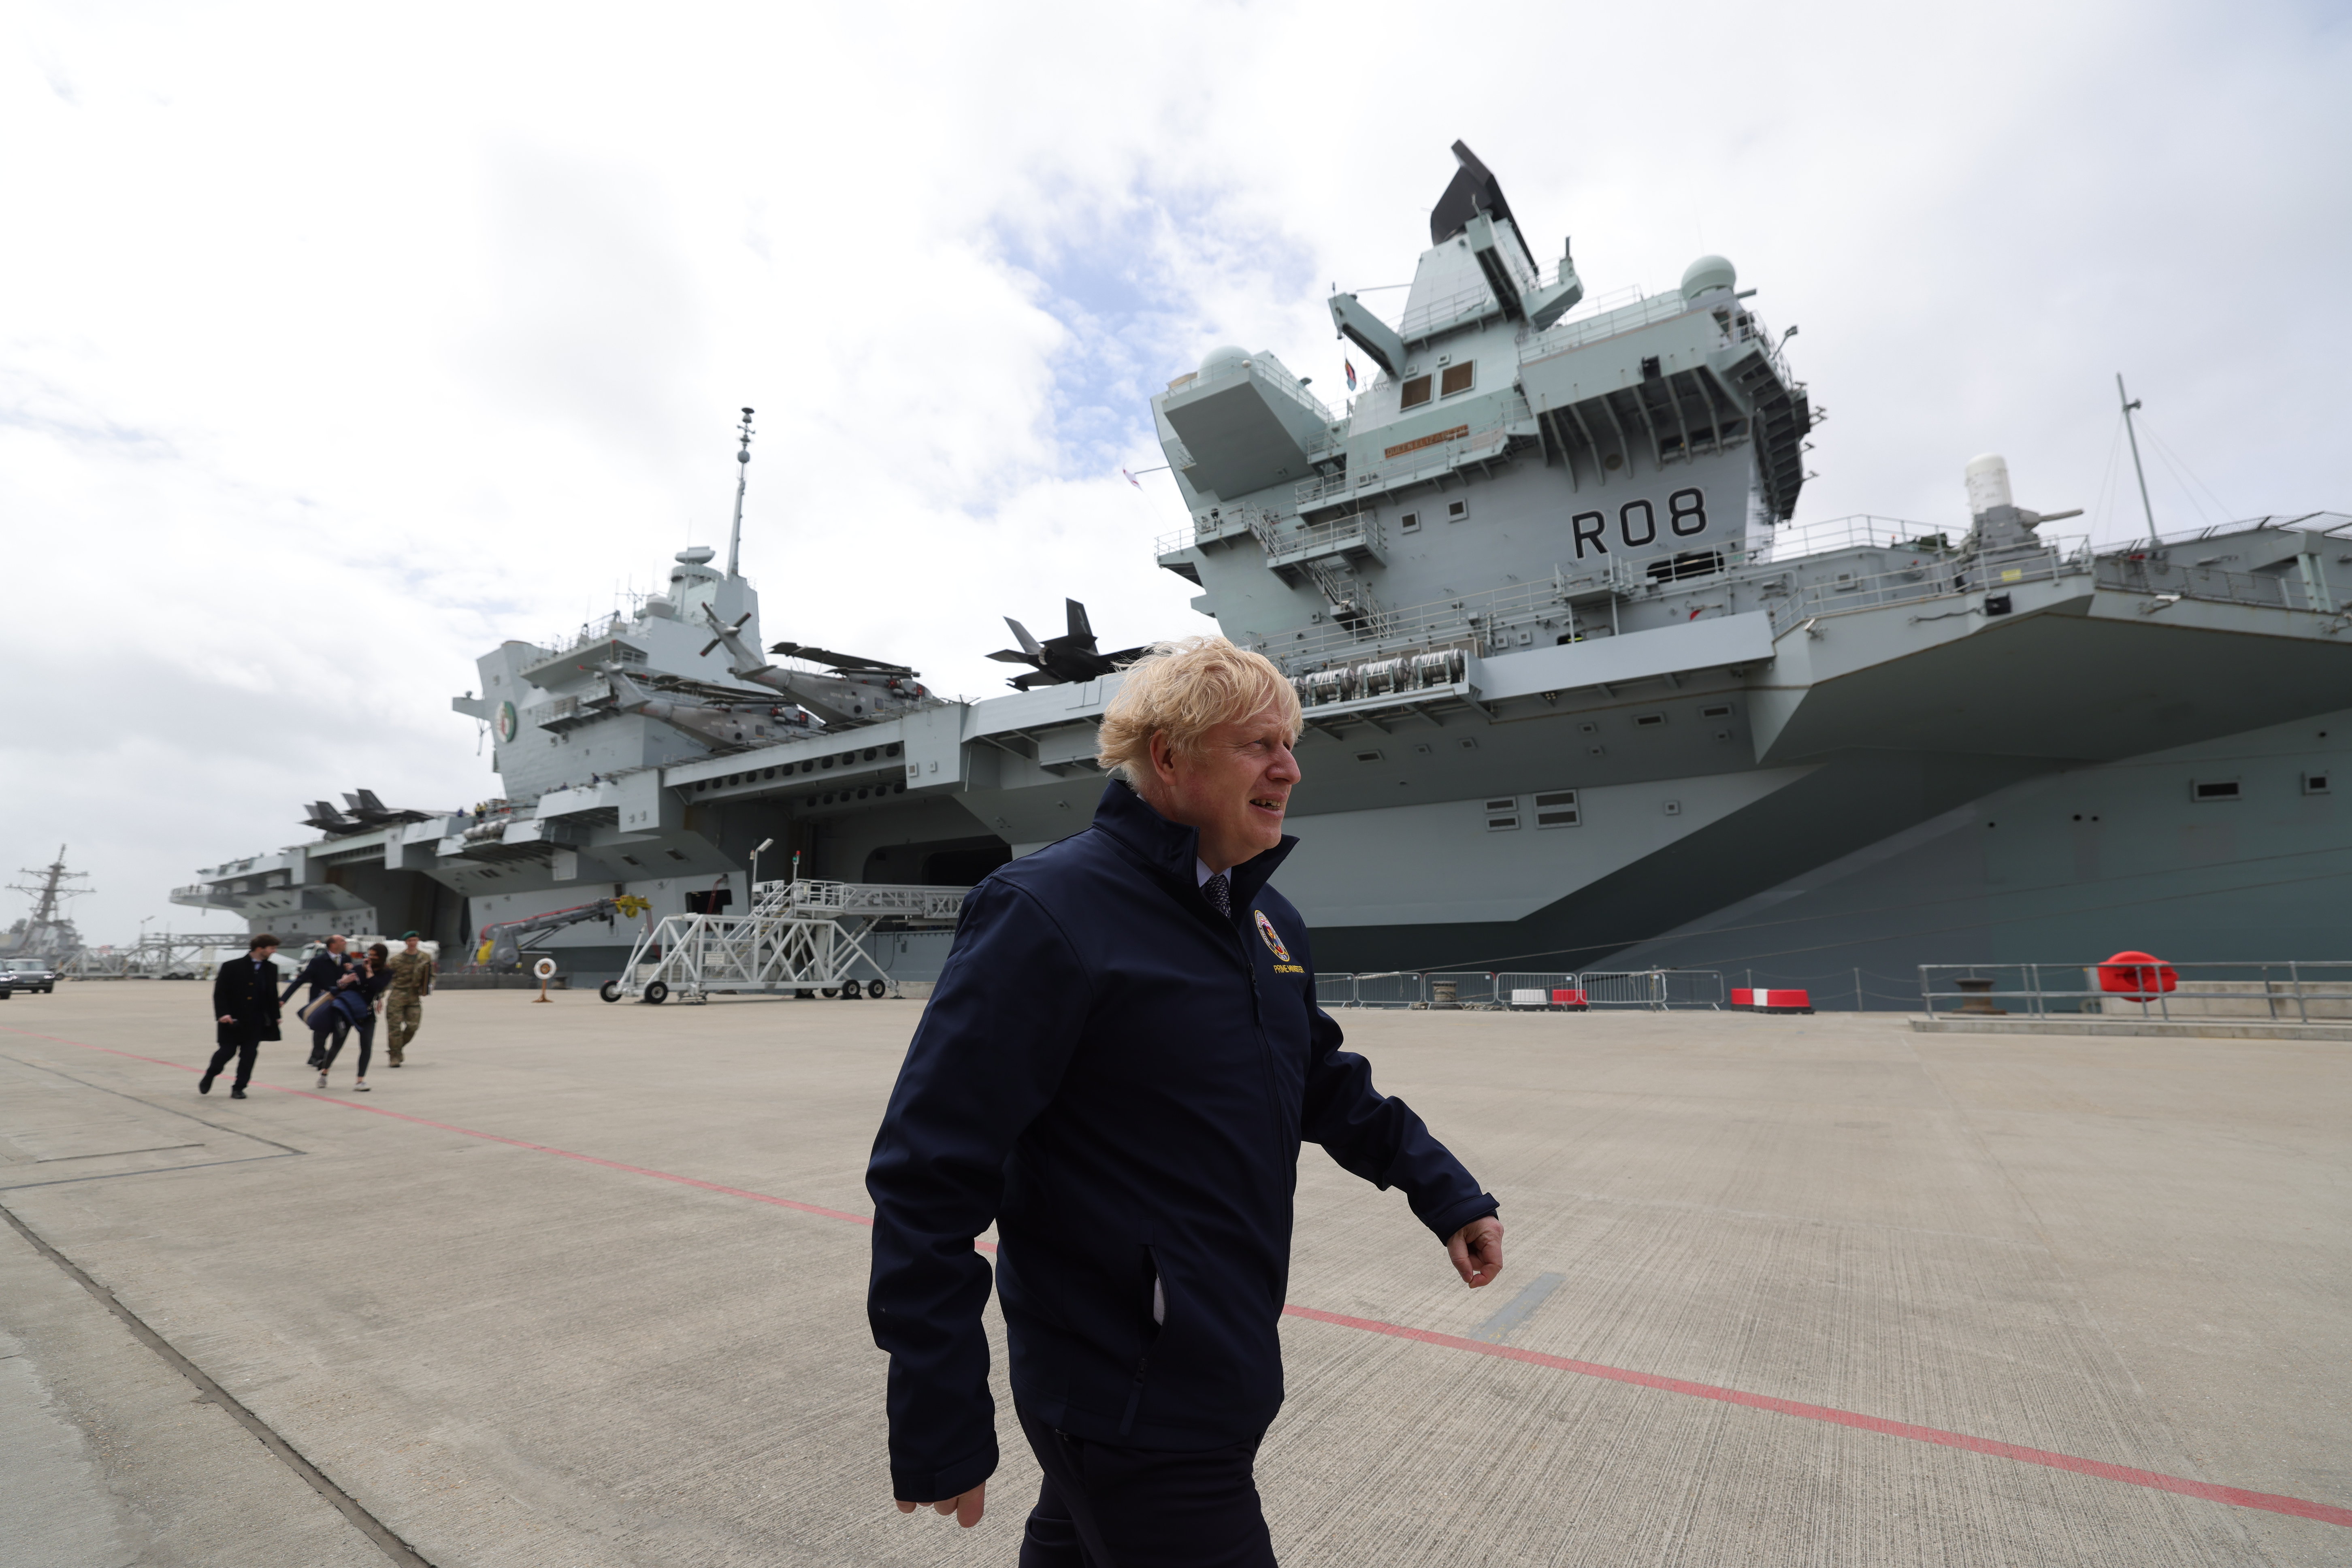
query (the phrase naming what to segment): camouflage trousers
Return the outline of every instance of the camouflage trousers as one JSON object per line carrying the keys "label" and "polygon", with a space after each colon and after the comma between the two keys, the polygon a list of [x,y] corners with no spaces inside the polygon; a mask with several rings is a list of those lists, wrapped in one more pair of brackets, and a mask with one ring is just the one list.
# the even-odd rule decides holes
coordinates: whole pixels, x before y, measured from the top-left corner
{"label": "camouflage trousers", "polygon": [[421,999],[416,994],[396,990],[386,993],[384,1013],[388,1026],[387,1051],[389,1060],[394,1064],[401,1063],[404,1047],[414,1037],[421,1023]]}

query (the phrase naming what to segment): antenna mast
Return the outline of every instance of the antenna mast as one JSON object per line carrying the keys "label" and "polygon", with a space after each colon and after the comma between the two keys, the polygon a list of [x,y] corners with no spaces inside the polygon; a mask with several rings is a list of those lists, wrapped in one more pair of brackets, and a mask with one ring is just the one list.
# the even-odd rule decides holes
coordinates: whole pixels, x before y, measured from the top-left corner
{"label": "antenna mast", "polygon": [[2132,453],[2151,546],[2160,543],[2150,504],[2132,416],[2141,405],[2139,401],[2128,399],[2122,376],[2119,372],[2116,376],[2117,388]]}
{"label": "antenna mast", "polygon": [[727,574],[730,579],[739,576],[740,540],[743,504],[748,479],[749,447],[753,433],[751,423],[753,408],[743,407],[740,429],[740,446],[738,455],[739,480],[728,558]]}
{"label": "antenna mast", "polygon": [[68,870],[65,859],[66,847],[61,844],[58,858],[46,868],[23,869],[25,875],[40,879],[37,884],[11,884],[9,889],[35,896],[34,913],[25,921],[17,951],[34,954],[64,950],[66,931],[71,924],[63,916],[63,902],[89,889],[70,888],[67,883],[86,879],[87,874]]}

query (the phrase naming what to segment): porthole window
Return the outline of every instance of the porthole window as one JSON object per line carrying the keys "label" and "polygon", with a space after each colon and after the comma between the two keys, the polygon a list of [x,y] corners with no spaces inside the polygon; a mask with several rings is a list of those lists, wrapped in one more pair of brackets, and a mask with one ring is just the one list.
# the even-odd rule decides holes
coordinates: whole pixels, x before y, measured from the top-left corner
{"label": "porthole window", "polygon": [[2191,782],[2191,799],[2200,803],[2231,801],[2241,798],[2241,785],[2238,780],[2210,780]]}
{"label": "porthole window", "polygon": [[2305,773],[2302,778],[2302,792],[2306,795],[2326,795],[2330,793],[2329,775],[2325,773]]}
{"label": "porthole window", "polygon": [[1446,515],[1448,522],[1457,522],[1466,518],[1467,509],[1466,500],[1457,500],[1447,502]]}
{"label": "porthole window", "polygon": [[1520,826],[1517,797],[1502,797],[1486,800],[1484,804],[1486,830],[1490,832],[1514,830]]}
{"label": "porthole window", "polygon": [[1475,362],[1465,362],[1460,364],[1447,366],[1442,371],[1440,396],[1450,396],[1470,390],[1474,384]]}
{"label": "porthole window", "polygon": [[1422,375],[1405,381],[1402,386],[1401,409],[1409,410],[1423,405],[1432,400],[1432,377]]}
{"label": "porthole window", "polygon": [[1418,531],[1421,525],[1420,514],[1416,511],[1402,514],[1399,524],[1401,532],[1413,532]]}

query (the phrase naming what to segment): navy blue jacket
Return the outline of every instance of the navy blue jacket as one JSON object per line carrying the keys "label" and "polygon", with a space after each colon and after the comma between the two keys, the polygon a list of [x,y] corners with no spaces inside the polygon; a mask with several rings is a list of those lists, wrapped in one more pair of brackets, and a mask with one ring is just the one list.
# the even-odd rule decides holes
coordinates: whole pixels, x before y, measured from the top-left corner
{"label": "navy blue jacket", "polygon": [[311,958],[287,986],[280,999],[281,1004],[306,984],[310,987],[310,1000],[314,1000],[334,990],[352,962],[348,955],[339,956],[322,950]]}
{"label": "navy blue jacket", "polygon": [[[1342,1050],[1340,1027],[1318,1006],[1303,920],[1266,882],[1295,838],[1232,870],[1233,919],[1222,918],[1197,888],[1197,831],[1166,821],[1124,784],[1111,784],[1089,830],[996,870],[967,899],[951,952],[903,1065],[868,1165],[875,1218],[868,1321],[889,1356],[889,1451],[896,1497],[923,1502],[956,1496],[991,1475],[998,1459],[982,1317],[992,1270],[971,1243],[993,1221],[1001,1239],[994,1274],[1007,1323],[1013,1399],[1048,1425],[1089,1440],[1168,1451],[1215,1447],[1254,1436],[1270,1423],[1283,1398],[1277,1326],[1286,1290],[1300,1142],[1319,1142],[1339,1164],[1381,1186],[1402,1187],[1416,1215],[1441,1238],[1498,1207],[1404,1103],[1376,1092],[1363,1058]],[[1155,1280],[1164,1292],[1164,1324],[1153,1321]]]}

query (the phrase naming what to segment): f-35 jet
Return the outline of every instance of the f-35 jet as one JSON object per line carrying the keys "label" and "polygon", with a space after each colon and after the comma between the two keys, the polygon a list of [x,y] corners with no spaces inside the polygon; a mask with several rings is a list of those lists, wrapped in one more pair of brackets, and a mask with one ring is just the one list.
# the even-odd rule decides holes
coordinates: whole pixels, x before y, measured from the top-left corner
{"label": "f-35 jet", "polygon": [[1074,598],[1066,600],[1067,633],[1039,642],[1018,620],[1004,617],[1020,646],[1017,649],[1000,650],[985,656],[993,660],[1031,665],[1034,672],[1007,679],[1012,688],[1025,691],[1035,686],[1085,682],[1112,673],[1148,650],[1140,646],[1106,654],[1098,651],[1085,606]]}
{"label": "f-35 jet", "polygon": [[346,810],[339,810],[325,801],[312,802],[303,821],[329,836],[347,835],[398,824],[425,820],[427,814],[415,810],[386,807],[373,791],[362,789],[343,795]]}
{"label": "f-35 jet", "polygon": [[765,662],[740,633],[750,614],[729,626],[706,605],[702,613],[714,637],[701,650],[704,656],[723,644],[729,654],[729,669],[737,678],[785,694],[833,727],[858,725],[894,716],[932,700],[911,668],[788,641],[772,644],[770,652],[824,667],[826,674],[791,669]]}

